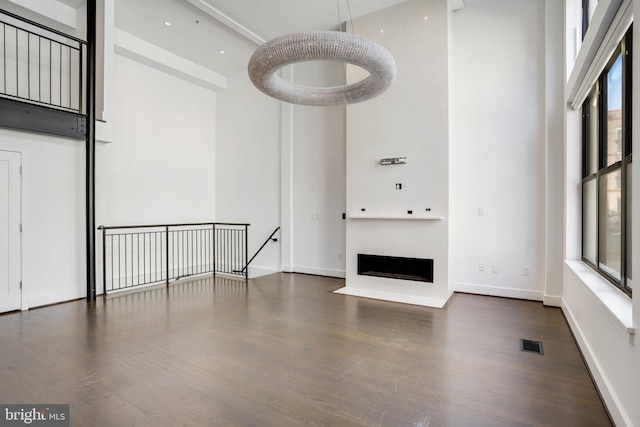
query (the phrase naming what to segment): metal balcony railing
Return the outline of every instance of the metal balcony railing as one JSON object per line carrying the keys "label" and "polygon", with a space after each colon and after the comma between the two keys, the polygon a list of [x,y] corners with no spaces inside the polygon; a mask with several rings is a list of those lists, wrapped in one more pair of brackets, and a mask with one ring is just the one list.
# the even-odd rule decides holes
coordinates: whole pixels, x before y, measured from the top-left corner
{"label": "metal balcony railing", "polygon": [[0,9],[0,97],[12,99],[76,113],[84,114],[84,79],[86,67],[86,42]]}
{"label": "metal balcony railing", "polygon": [[104,293],[150,284],[164,283],[190,276],[208,273],[223,273],[248,279],[246,266],[248,258],[248,224],[228,223],[194,223],[188,224],[133,225],[127,226],[101,226],[97,228],[102,231],[103,273]]}

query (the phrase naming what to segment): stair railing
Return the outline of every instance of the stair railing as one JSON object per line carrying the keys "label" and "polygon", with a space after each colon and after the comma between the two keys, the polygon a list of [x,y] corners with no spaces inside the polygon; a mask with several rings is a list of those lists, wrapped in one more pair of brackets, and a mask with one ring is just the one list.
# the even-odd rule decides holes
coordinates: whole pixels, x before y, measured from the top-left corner
{"label": "stair railing", "polygon": [[246,264],[241,270],[237,270],[233,272],[236,273],[242,273],[247,274],[247,270],[249,265],[270,241],[277,242],[278,239],[273,237],[280,229],[279,225],[264,242],[261,246]]}

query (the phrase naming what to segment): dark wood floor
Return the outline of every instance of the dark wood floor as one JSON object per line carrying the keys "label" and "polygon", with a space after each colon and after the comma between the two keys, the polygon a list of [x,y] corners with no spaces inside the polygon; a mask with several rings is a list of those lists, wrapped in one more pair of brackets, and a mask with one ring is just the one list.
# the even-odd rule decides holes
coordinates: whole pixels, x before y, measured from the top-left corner
{"label": "dark wood floor", "polygon": [[[82,300],[0,317],[0,403],[70,403],[71,426],[362,426],[611,426],[608,418],[560,310],[533,302],[460,294],[456,294],[443,310],[338,295],[330,292],[344,285],[342,280],[294,274],[275,274],[245,283],[229,279],[203,279],[152,290],[100,299],[93,308]],[[520,351],[519,338],[543,341],[544,356]]]}

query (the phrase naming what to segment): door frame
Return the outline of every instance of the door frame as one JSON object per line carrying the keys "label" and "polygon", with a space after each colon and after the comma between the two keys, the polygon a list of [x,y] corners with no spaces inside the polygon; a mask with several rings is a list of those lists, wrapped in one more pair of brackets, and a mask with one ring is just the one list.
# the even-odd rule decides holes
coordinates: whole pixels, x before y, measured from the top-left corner
{"label": "door frame", "polygon": [[[17,281],[21,284],[19,290],[18,307],[14,310],[26,310],[24,286],[22,284],[22,152],[13,150],[5,149],[0,146],[0,156],[8,161],[10,169],[10,178],[15,175],[18,179],[17,190],[18,194],[12,196],[11,189],[14,186],[10,186],[10,190],[9,197],[17,197],[17,203],[12,203],[11,206],[17,206],[17,213],[13,209],[9,211],[9,223],[10,227],[9,238],[9,264],[17,267],[10,271],[10,281]],[[12,309],[5,312],[14,311]]]}

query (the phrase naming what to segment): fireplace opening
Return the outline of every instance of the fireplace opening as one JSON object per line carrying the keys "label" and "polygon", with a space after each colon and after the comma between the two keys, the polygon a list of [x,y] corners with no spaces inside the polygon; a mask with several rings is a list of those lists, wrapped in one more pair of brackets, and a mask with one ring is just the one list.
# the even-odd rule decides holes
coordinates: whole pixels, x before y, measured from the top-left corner
{"label": "fireplace opening", "polygon": [[433,259],[412,258],[363,254],[358,254],[357,265],[358,274],[362,275],[400,279],[433,283]]}

